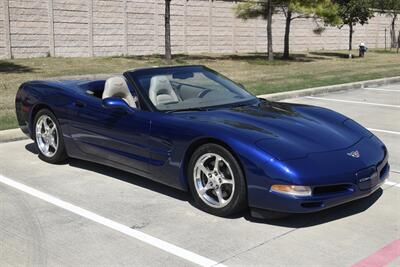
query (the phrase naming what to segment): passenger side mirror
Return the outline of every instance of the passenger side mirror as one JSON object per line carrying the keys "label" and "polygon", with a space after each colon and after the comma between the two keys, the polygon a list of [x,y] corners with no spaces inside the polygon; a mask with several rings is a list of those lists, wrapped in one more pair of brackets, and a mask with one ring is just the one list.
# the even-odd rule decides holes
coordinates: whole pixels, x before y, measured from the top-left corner
{"label": "passenger side mirror", "polygon": [[121,98],[117,97],[110,97],[102,100],[102,106],[106,109],[115,109],[127,112],[128,110],[129,112],[130,108],[128,104]]}

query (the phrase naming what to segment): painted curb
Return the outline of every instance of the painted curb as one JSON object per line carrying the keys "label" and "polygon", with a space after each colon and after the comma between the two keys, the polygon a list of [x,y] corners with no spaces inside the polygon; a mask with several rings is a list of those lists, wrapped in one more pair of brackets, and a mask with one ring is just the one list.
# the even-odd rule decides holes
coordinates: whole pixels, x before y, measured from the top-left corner
{"label": "painted curb", "polygon": [[[271,94],[259,95],[258,97],[267,99],[273,101],[278,101],[292,98],[322,94],[341,91],[358,89],[370,87],[386,85],[396,83],[400,83],[400,76],[395,77],[379,79],[363,81],[351,83],[328,86],[324,86],[320,87],[305,89]],[[0,131],[0,143],[10,142],[27,139],[29,138],[18,128],[16,129],[4,130]],[[96,75],[72,76],[68,76],[56,78],[52,78],[52,80],[79,79],[85,80],[86,79],[94,79],[92,78],[100,79],[110,77],[113,75],[111,74],[98,74]]]}
{"label": "painted curb", "polygon": [[286,99],[301,97],[306,96],[310,96],[319,94],[323,94],[331,92],[336,92],[341,91],[358,89],[370,87],[386,85],[396,83],[400,83],[400,76],[395,77],[379,79],[363,81],[343,84],[329,86],[325,86],[306,89],[284,92],[270,94],[260,95],[258,97],[267,99],[273,101],[278,101]]}

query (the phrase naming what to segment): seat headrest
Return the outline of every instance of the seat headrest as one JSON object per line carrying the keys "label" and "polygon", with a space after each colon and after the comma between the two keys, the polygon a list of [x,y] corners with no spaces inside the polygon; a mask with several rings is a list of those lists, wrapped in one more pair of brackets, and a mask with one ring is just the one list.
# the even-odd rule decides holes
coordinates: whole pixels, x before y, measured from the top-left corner
{"label": "seat headrest", "polygon": [[178,101],[178,97],[175,92],[167,76],[161,75],[157,76],[155,76],[151,78],[149,91],[149,97],[153,104],[156,106],[162,103],[172,101]]}
{"label": "seat headrest", "polygon": [[102,97],[104,99],[110,97],[119,97],[126,101],[127,102],[129,106],[136,108],[137,107],[136,102],[136,101],[133,97],[124,78],[123,77],[115,76],[117,77],[112,77],[106,80]]}

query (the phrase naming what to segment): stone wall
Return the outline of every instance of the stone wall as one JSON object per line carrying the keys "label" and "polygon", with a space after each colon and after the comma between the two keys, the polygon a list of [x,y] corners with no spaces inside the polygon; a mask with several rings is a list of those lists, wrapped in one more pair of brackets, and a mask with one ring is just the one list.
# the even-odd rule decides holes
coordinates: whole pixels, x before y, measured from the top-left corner
{"label": "stone wall", "polygon": [[6,55],[7,54],[5,50],[6,43],[5,38],[6,34],[5,31],[5,13],[4,4],[2,3],[0,3],[0,58],[4,58]]}
{"label": "stone wall", "polygon": [[[3,0],[0,4],[0,58],[48,56],[94,56],[117,55],[140,55],[164,53],[164,0]],[[223,1],[199,0],[173,0],[171,5],[172,43],[173,53],[207,53],[266,52],[266,22],[261,19],[249,20],[245,21],[235,18],[233,10],[234,3]],[[334,27],[328,28],[320,35],[314,34],[315,23],[311,20],[302,19],[293,21],[291,37],[291,51],[347,49],[348,28],[344,27],[340,30]],[[384,32],[385,28],[389,28],[390,18],[377,14],[368,25],[355,27],[354,44],[364,41],[372,48],[383,47],[385,43]],[[285,22],[284,15],[274,15],[274,51],[282,51]],[[389,32],[386,38],[389,45]]]}

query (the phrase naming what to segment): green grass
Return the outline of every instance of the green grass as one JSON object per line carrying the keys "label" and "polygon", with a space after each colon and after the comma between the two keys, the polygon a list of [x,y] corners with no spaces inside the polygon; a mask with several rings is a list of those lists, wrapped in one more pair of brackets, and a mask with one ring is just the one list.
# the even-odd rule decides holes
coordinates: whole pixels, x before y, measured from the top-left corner
{"label": "green grass", "polygon": [[[400,55],[392,51],[372,50],[367,53],[365,58],[348,59],[346,51],[321,51],[302,54],[294,54],[290,60],[282,60],[277,54],[277,60],[270,62],[266,60],[266,54],[217,55],[213,54],[189,55],[175,55],[172,64],[176,65],[189,64],[203,64],[220,72],[236,81],[245,85],[248,90],[255,94],[263,94],[293,90],[365,80],[396,76],[400,76]],[[85,58],[43,58],[0,60],[0,130],[18,127],[15,119],[14,104],[15,94],[18,87],[22,82],[35,79],[43,79],[60,76],[107,73],[120,73],[128,69],[146,66],[167,65],[161,56],[142,56],[140,57],[107,57]]]}

